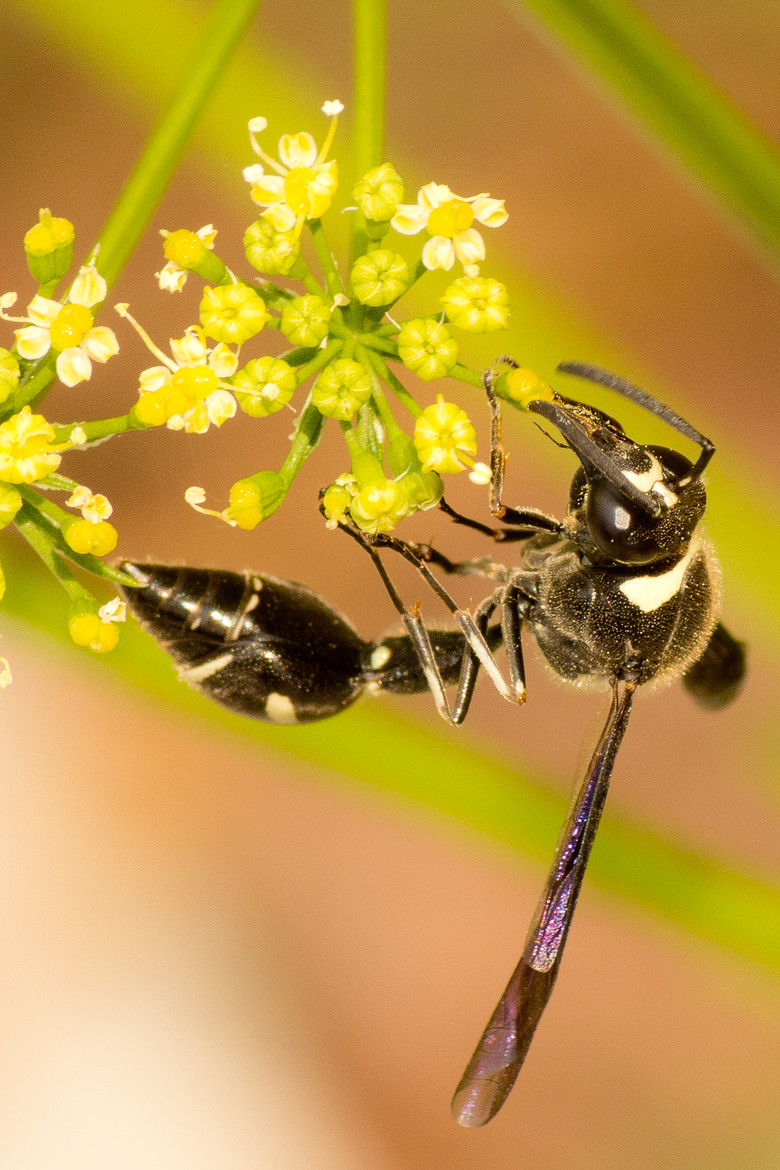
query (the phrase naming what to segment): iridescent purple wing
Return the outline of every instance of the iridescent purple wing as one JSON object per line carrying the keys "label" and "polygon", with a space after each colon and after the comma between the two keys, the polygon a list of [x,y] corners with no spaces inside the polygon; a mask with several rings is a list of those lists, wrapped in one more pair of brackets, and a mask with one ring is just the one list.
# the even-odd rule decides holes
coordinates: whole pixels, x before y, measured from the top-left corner
{"label": "iridescent purple wing", "polygon": [[550,997],[556,979],[565,942],[605,800],[615,757],[626,727],[636,685],[615,685],[609,713],[583,782],[561,832],[556,853],[540,902],[528,933],[523,954],[491,1018],[453,1097],[452,1111],[459,1124],[471,1127],[482,1126],[498,1112],[512,1087],[528,1051],[534,1032]]}

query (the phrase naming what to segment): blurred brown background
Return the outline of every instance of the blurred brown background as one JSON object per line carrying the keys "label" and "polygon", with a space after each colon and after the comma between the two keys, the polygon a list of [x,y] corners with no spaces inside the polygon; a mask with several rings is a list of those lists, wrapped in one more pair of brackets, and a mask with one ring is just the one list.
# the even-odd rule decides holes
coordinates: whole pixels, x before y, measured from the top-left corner
{"label": "blurred brown background", "polygon": [[[20,1170],[115,1168],[486,1170],[498,1166],[774,1169],[779,1142],[780,997],[771,978],[585,889],[558,988],[510,1104],[486,1131],[468,1134],[449,1121],[448,1097],[514,963],[542,881],[542,871],[470,835],[312,772],[268,762],[83,670],[78,652],[56,653],[18,628],[2,630],[16,678],[0,707],[3,742],[0,1007],[0,1164]],[[506,200],[511,214],[500,245],[572,310],[682,396],[674,405],[776,480],[779,286],[755,252],[535,28],[521,28],[499,4],[391,3],[387,156],[418,159],[408,187],[435,178],[466,194],[485,189]],[[90,452],[83,479],[113,500],[123,555],[263,570],[312,584],[371,635],[393,622],[381,587],[345,540],[324,532],[311,499],[343,461],[337,444],[324,450],[277,518],[251,535],[233,532],[186,509],[182,488],[201,483],[216,503],[236,476],[279,462],[290,418],[238,421],[206,436],[136,435]],[[716,717],[697,711],[677,687],[640,699],[618,765],[610,809],[758,874],[777,873],[778,835],[776,646],[761,644],[725,567],[724,620],[751,643],[751,682],[739,704]],[[138,96],[110,89],[17,12],[3,19],[2,287],[28,291],[20,240],[43,204],[75,221],[82,245],[96,236],[150,129]],[[738,6],[657,0],[640,7],[775,140],[780,133],[780,11],[765,0]],[[183,301],[158,292],[150,275],[161,265],[157,228],[216,222],[223,253],[237,265],[250,209],[242,179],[192,152],[112,298],[127,301],[160,341],[177,334],[198,296],[190,284]],[[567,792],[582,736],[600,703],[554,685],[533,656],[529,708],[515,719],[483,684],[470,725],[496,752],[548,768]],[[323,99],[350,95],[349,7],[267,0],[253,34],[290,62],[290,90],[303,78]],[[123,413],[135,393],[111,364],[86,385],[53,394],[46,413],[65,418]],[[562,511],[571,460],[540,443],[527,468],[511,467],[517,499]],[[533,348],[517,320],[503,345]],[[443,547],[469,553],[459,534],[438,530]],[[141,348],[122,331],[123,353],[142,363]],[[405,704],[434,721],[430,701]],[[776,556],[756,532],[756,556]]]}

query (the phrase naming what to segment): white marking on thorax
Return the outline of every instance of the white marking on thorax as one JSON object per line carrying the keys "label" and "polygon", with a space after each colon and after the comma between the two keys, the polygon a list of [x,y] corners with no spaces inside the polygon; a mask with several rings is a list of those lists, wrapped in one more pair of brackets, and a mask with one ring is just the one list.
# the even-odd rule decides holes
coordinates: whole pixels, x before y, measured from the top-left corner
{"label": "white marking on thorax", "polygon": [[620,585],[620,590],[629,601],[643,612],[648,613],[653,612],[672,598],[679,590],[686,572],[699,548],[699,539],[693,539],[687,552],[673,567],[664,573],[653,576],[630,577]]}
{"label": "white marking on thorax", "polygon": [[295,709],[291,699],[277,692],[271,692],[267,698],[264,713],[268,719],[275,723],[284,724],[293,724],[298,721]]}
{"label": "white marking on thorax", "polygon": [[179,673],[179,677],[184,681],[190,684],[199,684],[219,672],[232,662],[234,656],[230,653],[226,653],[195,666],[182,669]]}
{"label": "white marking on thorax", "polygon": [[373,650],[370,659],[370,665],[373,670],[378,670],[385,666],[392,656],[392,652],[388,646],[384,645],[380,645]]}

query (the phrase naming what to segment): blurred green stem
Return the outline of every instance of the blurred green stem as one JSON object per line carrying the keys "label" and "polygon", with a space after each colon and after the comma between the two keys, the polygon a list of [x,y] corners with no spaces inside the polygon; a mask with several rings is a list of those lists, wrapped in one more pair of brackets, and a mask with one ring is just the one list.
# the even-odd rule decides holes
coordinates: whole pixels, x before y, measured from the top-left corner
{"label": "blurred green stem", "polygon": [[[354,69],[352,166],[353,183],[369,170],[383,161],[386,75],[386,0],[353,0]],[[362,215],[356,212],[356,226],[352,249],[352,261],[365,252],[368,242]]]}
{"label": "blurred green stem", "polygon": [[210,19],[197,46],[184,69],[179,88],[159,122],[99,237],[98,268],[111,286],[134,249],[146,225],[175,171],[192,132],[260,4],[260,0],[220,0],[213,6]]}
{"label": "blurred green stem", "polygon": [[780,158],[777,149],[717,87],[636,9],[621,0],[509,0],[510,9],[522,20],[529,9],[615,93],[622,108],[630,110],[642,125],[692,173],[710,194],[729,209],[760,243],[776,268],[780,257]]}

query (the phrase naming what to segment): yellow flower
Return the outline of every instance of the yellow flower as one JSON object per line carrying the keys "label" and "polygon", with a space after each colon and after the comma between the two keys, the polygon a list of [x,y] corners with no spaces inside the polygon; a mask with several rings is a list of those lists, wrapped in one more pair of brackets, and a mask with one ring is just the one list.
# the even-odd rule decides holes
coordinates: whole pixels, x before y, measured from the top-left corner
{"label": "yellow flower", "polygon": [[164,238],[164,251],[167,262],[161,271],[155,274],[160,290],[172,292],[181,291],[187,279],[189,268],[203,259],[206,251],[213,250],[215,238],[217,233],[212,224],[207,224],[195,232],[183,228],[172,232],[163,229],[161,233]]}
{"label": "yellow flower", "polygon": [[415,423],[414,442],[424,473],[433,470],[440,474],[461,472],[465,467],[474,465],[471,457],[475,455],[477,450],[476,434],[467,414],[455,404],[446,402],[442,395],[438,395],[436,403],[423,411]]}
{"label": "yellow flower", "polygon": [[42,415],[32,414],[29,405],[25,405],[18,413],[0,425],[0,481],[13,484],[32,483],[56,470],[62,457],[58,452],[62,448],[53,444],[55,430]]}
{"label": "yellow flower", "polygon": [[483,237],[472,225],[476,222],[488,227],[497,227],[506,222],[507,216],[503,201],[494,199],[485,193],[472,197],[463,198],[456,195],[445,184],[429,183],[418,191],[417,203],[413,205],[399,204],[390,225],[401,234],[413,235],[426,228],[430,236],[422,251],[422,262],[427,269],[451,269],[456,259],[463,265],[465,276],[478,275],[478,263],[484,259],[485,251]]}
{"label": "yellow flower", "polygon": [[139,376],[139,399],[133,410],[136,419],[145,426],[166,425],[169,429],[201,434],[207,432],[211,424],[219,426],[236,414],[236,403],[227,380],[235,373],[237,362],[236,354],[222,341],[212,348],[206,346],[204,331],[198,326],[189,326],[182,338],[169,340],[173,360],[158,348],[146,332],[130,314],[126,304],[118,304],[115,309],[132,324],[150,350],[164,364],[146,369]]}
{"label": "yellow flower", "polygon": [[266,355],[257,359],[250,360],[245,367],[234,375],[232,381],[235,396],[241,409],[252,417],[265,417],[282,409],[290,400],[296,388],[296,379],[294,369],[281,359]]}
{"label": "yellow flower", "polygon": [[[57,375],[63,384],[71,387],[91,377],[92,361],[107,362],[119,349],[115,335],[110,328],[94,326],[90,308],[104,299],[106,294],[106,282],[91,264],[81,268],[71,288],[69,301],[66,305],[37,294],[29,304],[26,318],[13,318],[0,311],[0,315],[6,319],[25,323],[26,327],[15,331],[17,352],[24,360],[37,360],[53,349],[58,353],[56,363]],[[3,299],[3,308],[12,303],[6,295]]]}
{"label": "yellow flower", "polygon": [[[244,178],[252,185],[251,196],[255,203],[266,209],[263,213],[280,233],[292,232],[296,240],[305,221],[321,217],[329,208],[338,183],[337,162],[325,162],[334,137],[339,113],[344,109],[341,102],[333,101],[324,103],[322,111],[332,119],[325,141],[318,152],[313,136],[305,132],[282,135],[278,145],[278,160],[271,157],[260,147],[256,136],[267,127],[267,119],[260,117],[251,119],[249,125],[250,140],[254,151],[263,162],[244,168]],[[270,168],[273,173],[268,173],[263,164]]]}
{"label": "yellow flower", "polygon": [[371,376],[361,364],[351,359],[343,358],[329,363],[320,374],[313,386],[311,397],[311,401],[323,415],[345,421],[350,419],[355,412],[368,401],[372,391]]}

